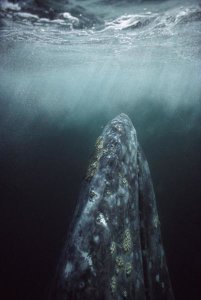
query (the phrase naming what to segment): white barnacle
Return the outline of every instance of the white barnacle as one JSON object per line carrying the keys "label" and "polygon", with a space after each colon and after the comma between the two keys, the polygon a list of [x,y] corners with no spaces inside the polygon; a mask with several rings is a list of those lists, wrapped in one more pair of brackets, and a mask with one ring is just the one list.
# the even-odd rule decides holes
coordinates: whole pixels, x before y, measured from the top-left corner
{"label": "white barnacle", "polygon": [[94,236],[94,241],[95,243],[99,243],[100,238],[99,238],[98,234],[97,236]]}
{"label": "white barnacle", "polygon": [[117,124],[113,127],[120,133],[124,132],[123,131],[123,127],[119,124]]}
{"label": "white barnacle", "polygon": [[159,274],[157,274],[156,277],[156,282],[159,282],[160,280]]}
{"label": "white barnacle", "polygon": [[73,264],[69,261],[68,261],[64,270],[64,276],[67,278],[73,270]]}
{"label": "white barnacle", "polygon": [[117,206],[120,206],[121,203],[119,197],[117,200]]}
{"label": "white barnacle", "polygon": [[107,227],[107,223],[105,218],[103,214],[101,213],[97,216],[96,221],[96,223],[100,225],[104,225],[102,226]]}
{"label": "white barnacle", "polygon": [[90,267],[93,267],[92,259],[90,255],[88,255],[90,254],[84,251],[81,251],[81,254],[84,259]]}
{"label": "white barnacle", "polygon": [[159,220],[157,215],[156,214],[153,218],[153,225],[156,229],[157,228],[159,224]]}
{"label": "white barnacle", "polygon": [[144,161],[144,167],[147,175],[148,174],[149,176],[150,170],[149,172],[149,167],[147,161]]}
{"label": "white barnacle", "polygon": [[152,263],[153,262],[149,261],[149,269],[153,268],[152,267]]}
{"label": "white barnacle", "polygon": [[106,191],[106,195],[110,196],[111,194],[111,190],[110,192],[108,188]]}

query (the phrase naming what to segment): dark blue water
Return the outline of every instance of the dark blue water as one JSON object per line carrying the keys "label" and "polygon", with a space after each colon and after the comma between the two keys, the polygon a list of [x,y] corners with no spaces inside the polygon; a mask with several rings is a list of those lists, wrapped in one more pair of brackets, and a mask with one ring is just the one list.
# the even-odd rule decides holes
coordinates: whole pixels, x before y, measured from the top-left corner
{"label": "dark blue water", "polygon": [[1,280],[0,299],[37,300],[44,299],[52,280],[78,196],[81,183],[86,171],[96,138],[101,132],[107,121],[122,112],[127,113],[132,120],[149,163],[153,179],[162,229],[163,240],[173,287],[177,299],[200,300],[201,264],[201,154],[201,8],[198,1],[69,1],[29,1],[0,1],[0,192]]}

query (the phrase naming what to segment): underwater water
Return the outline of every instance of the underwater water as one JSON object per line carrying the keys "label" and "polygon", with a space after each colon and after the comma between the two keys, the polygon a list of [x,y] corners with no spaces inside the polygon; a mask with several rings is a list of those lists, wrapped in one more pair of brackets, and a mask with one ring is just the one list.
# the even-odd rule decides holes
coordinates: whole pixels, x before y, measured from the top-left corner
{"label": "underwater water", "polygon": [[82,180],[85,174],[96,139],[107,122],[121,112],[128,114],[136,129],[138,137],[149,163],[154,185],[163,238],[171,280],[176,299],[200,300],[201,264],[201,115],[201,7],[198,1],[124,1],[79,0],[63,1],[2,1],[0,3],[0,144],[1,266],[1,284],[0,295],[1,299],[37,300],[44,299],[54,276],[57,264],[69,225],[74,211]]}

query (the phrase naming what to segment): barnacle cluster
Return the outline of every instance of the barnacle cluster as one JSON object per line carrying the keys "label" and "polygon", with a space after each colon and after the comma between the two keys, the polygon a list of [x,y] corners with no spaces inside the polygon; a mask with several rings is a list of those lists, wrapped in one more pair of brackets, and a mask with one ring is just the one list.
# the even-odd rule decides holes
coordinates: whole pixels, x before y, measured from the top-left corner
{"label": "barnacle cluster", "polygon": [[94,157],[92,161],[89,166],[86,177],[84,178],[87,180],[93,177],[95,174],[98,168],[100,157],[101,159],[102,153],[103,153],[105,149],[103,149],[104,145],[104,143],[102,137],[99,137],[96,142],[95,147],[95,152]]}
{"label": "barnacle cluster", "polygon": [[103,149],[104,144],[103,139],[102,137],[98,137],[98,138],[95,145],[95,152],[94,157],[88,168],[86,177],[84,178],[87,180],[91,179],[95,174],[98,168],[99,162],[100,159],[105,149]]}
{"label": "barnacle cluster", "polygon": [[96,218],[96,222],[97,224],[101,224],[101,215],[98,215]]}
{"label": "barnacle cluster", "polygon": [[112,255],[113,255],[116,249],[116,245],[114,241],[113,240],[110,247],[110,251]]}
{"label": "barnacle cluster", "polygon": [[125,290],[123,290],[122,294],[124,298],[127,298],[127,291]]}
{"label": "barnacle cluster", "polygon": [[130,262],[127,262],[125,266],[126,275],[129,276],[130,275],[132,270],[132,266]]}
{"label": "barnacle cluster", "polygon": [[114,293],[116,291],[117,283],[116,278],[114,275],[111,279],[110,285],[112,293]]}
{"label": "barnacle cluster", "polygon": [[156,214],[153,218],[153,225],[156,229],[158,227],[159,223],[159,219],[157,215]]}
{"label": "barnacle cluster", "polygon": [[118,275],[120,271],[121,270],[117,267],[116,266],[115,271],[116,275]]}
{"label": "barnacle cluster", "polygon": [[119,175],[121,181],[124,186],[128,186],[128,182],[126,178],[123,176],[122,175],[120,172]]}
{"label": "barnacle cluster", "polygon": [[123,248],[125,252],[127,252],[131,250],[132,242],[130,231],[129,229],[126,229],[124,233],[123,242]]}
{"label": "barnacle cluster", "polygon": [[122,178],[122,181],[124,185],[127,185],[127,180],[124,176],[124,178]]}
{"label": "barnacle cluster", "polygon": [[92,188],[89,193],[90,198],[96,197],[97,195],[97,194]]}
{"label": "barnacle cluster", "polygon": [[124,266],[124,262],[122,257],[121,256],[117,256],[116,259],[116,265],[120,268]]}
{"label": "barnacle cluster", "polygon": [[98,151],[102,149],[103,149],[103,145],[104,145],[102,137],[98,137],[96,141],[95,148],[96,146],[96,151]]}
{"label": "barnacle cluster", "polygon": [[111,192],[110,191],[106,191],[106,193],[109,197],[111,194]]}
{"label": "barnacle cluster", "polygon": [[[132,267],[131,262],[125,260],[127,260],[125,257],[125,253],[122,255],[120,255],[116,256],[115,261],[115,272],[116,276],[118,276],[121,271],[122,274],[122,272],[128,276],[130,276],[130,275],[132,271]],[[130,230],[127,228],[124,233],[123,236],[123,244],[121,249],[127,252],[131,250],[131,245],[132,243]],[[111,278],[111,282],[110,284],[112,293],[114,294],[115,290],[116,292],[117,284],[117,277],[114,276]],[[117,247],[116,243],[113,241],[112,240],[110,247],[110,251],[112,255],[117,251],[116,247]],[[127,298],[128,296],[126,289],[123,289],[121,293],[122,293],[123,298]]]}
{"label": "barnacle cluster", "polygon": [[96,142],[95,147],[96,151],[95,152],[95,157],[96,161],[99,161],[104,151],[104,153],[105,153],[103,138],[101,137],[99,137]]}
{"label": "barnacle cluster", "polygon": [[92,161],[92,162],[89,166],[88,170],[87,171],[86,177],[85,178],[86,180],[89,179],[94,176],[98,168],[98,161],[94,160],[96,161]]}
{"label": "barnacle cluster", "polygon": [[114,129],[120,133],[123,133],[124,129],[123,129],[122,125],[118,124],[113,124],[113,126],[112,126]]}

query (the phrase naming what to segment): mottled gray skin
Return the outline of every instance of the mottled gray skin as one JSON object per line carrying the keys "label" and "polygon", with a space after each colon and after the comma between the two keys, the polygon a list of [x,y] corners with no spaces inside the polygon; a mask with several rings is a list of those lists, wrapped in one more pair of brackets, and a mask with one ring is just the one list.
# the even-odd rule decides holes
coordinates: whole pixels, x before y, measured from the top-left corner
{"label": "mottled gray skin", "polygon": [[55,287],[52,294],[52,299],[63,300],[71,299],[116,300],[124,299],[147,300],[157,300],[174,299],[169,278],[163,247],[161,241],[160,225],[158,217],[154,193],[148,164],[139,146],[135,130],[131,121],[125,114],[120,114],[107,125],[96,143],[96,151],[87,173],[84,186],[80,196],[62,259],[59,268]]}

